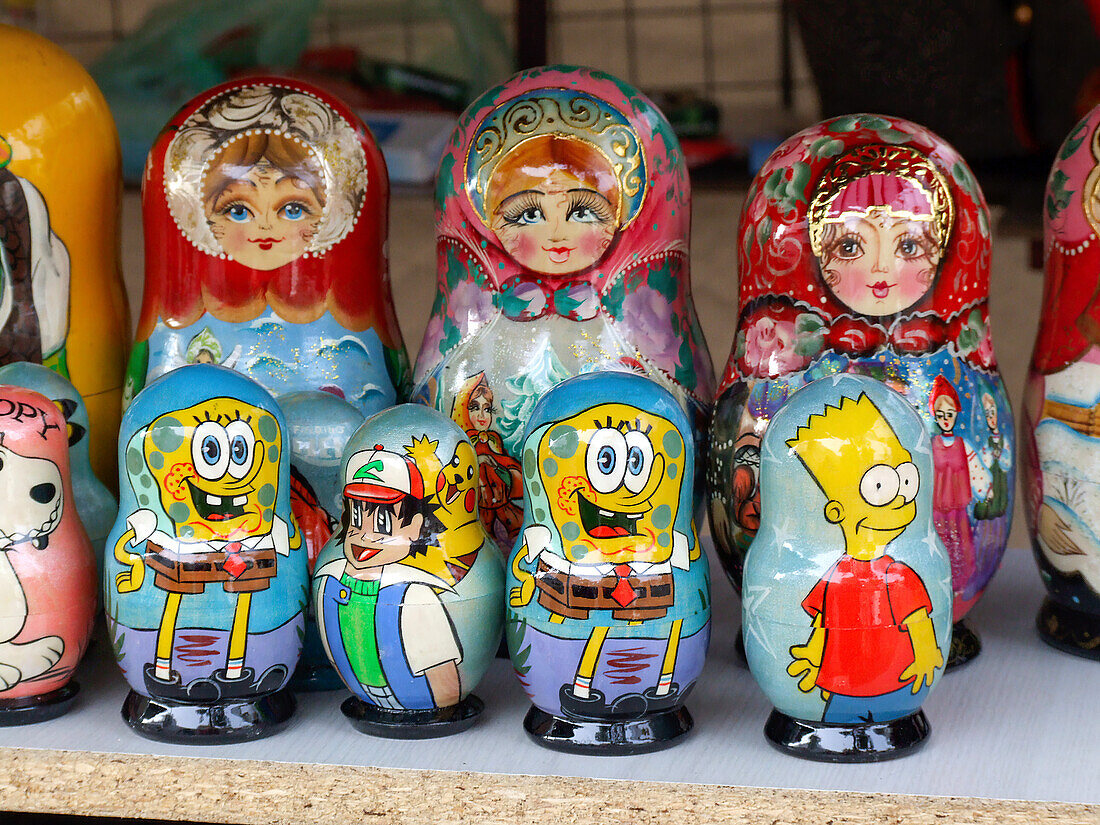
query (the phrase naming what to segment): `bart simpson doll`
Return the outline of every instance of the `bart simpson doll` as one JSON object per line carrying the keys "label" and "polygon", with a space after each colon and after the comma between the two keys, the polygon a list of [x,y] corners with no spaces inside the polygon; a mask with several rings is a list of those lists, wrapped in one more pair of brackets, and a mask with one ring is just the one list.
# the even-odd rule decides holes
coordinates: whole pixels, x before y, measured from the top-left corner
{"label": "bart simpson doll", "polygon": [[839,724],[890,720],[898,715],[893,709],[913,704],[904,695],[926,692],[943,660],[931,618],[932,605],[923,581],[914,570],[887,554],[888,545],[902,534],[915,517],[920,476],[910,454],[870,398],[862,393],[857,400],[843,398],[838,406],[826,405],[824,413],[811,415],[787,443],[828,499],[823,511],[827,521],[840,527],[844,540],[844,554],[814,586],[801,605],[814,622],[807,644],[789,647],[793,661],[786,669],[804,693],[819,688],[826,703],[822,722]]}

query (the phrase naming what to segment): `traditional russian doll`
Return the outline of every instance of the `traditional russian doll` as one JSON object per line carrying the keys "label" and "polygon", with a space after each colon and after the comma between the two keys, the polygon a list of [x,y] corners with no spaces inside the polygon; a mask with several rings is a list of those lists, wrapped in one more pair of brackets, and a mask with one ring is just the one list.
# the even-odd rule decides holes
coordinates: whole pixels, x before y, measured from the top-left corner
{"label": "traditional russian doll", "polygon": [[[342,422],[352,406],[361,419],[393,404],[407,394],[407,359],[393,308],[385,247],[388,225],[388,179],[384,160],[370,132],[346,106],[325,92],[300,82],[273,78],[252,78],[220,85],[185,105],[163,130],[148,158],[143,195],[146,253],[145,297],[127,379],[129,392],[138,390],[146,381],[186,363],[219,363],[253,378],[280,400],[289,393],[314,392],[310,415]],[[302,484],[317,456],[308,452],[316,441],[311,419],[288,416],[295,481],[291,503],[302,526],[309,558],[314,560],[329,536],[314,529],[332,516],[318,512],[316,501],[338,501],[341,485],[334,475],[331,488],[315,489],[312,501]],[[339,457],[343,444],[326,446]]]}
{"label": "traditional russian doll", "polygon": [[519,457],[524,426],[539,396],[562,379],[598,368],[625,366],[643,372],[670,391],[688,412],[695,434],[705,428],[713,392],[713,369],[692,302],[689,274],[690,187],[681,149],[667,121],[643,95],[614,77],[591,69],[559,66],[527,70],[481,96],[462,116],[441,163],[437,187],[438,294],[416,364],[414,397],[453,417],[473,439],[478,452],[482,518],[502,546],[514,544],[521,522],[522,493]]}
{"label": "traditional russian doll", "polygon": [[114,464],[129,321],[129,312],[119,264],[120,156],[118,138],[110,111],[94,81],[75,59],[51,42],[28,30],[0,25],[0,49],[9,76],[19,76],[19,92],[0,96],[0,318],[0,363],[27,361],[46,365],[71,380],[84,399],[95,436],[90,445],[92,464],[100,478],[109,485],[116,483]]}
{"label": "traditional russian doll", "polygon": [[921,744],[931,731],[921,706],[930,689],[939,682],[949,649],[952,624],[952,588],[950,560],[934,525],[934,446],[921,419],[907,400],[872,377],[850,375],[821,379],[796,391],[770,423],[762,441],[760,459],[761,521],[745,562],[742,605],[745,648],[750,670],[775,707],[765,727],[766,737],[780,749],[799,757],[830,762],[866,762],[901,756]]}
{"label": "traditional russian doll", "polygon": [[759,526],[760,492],[758,477],[760,442],[771,419],[795,390],[817,378],[842,372],[870,375],[903,394],[922,417],[932,438],[935,484],[932,516],[952,562],[955,632],[950,664],[963,664],[981,650],[977,635],[962,622],[998,567],[1008,536],[1012,511],[1015,448],[1011,410],[994,358],[988,313],[990,238],[988,207],[968,166],[950,146],[921,126],[900,119],[874,115],[853,115],[826,120],[789,138],[771,156],[753,181],[741,216],[739,254],[740,288],[737,331],[712,421],[708,480],[712,534],[731,583],[739,589],[745,553]]}
{"label": "traditional russian doll", "polygon": [[600,372],[570,378],[545,393],[530,416],[523,445],[524,525],[510,558],[506,636],[514,669],[533,705],[523,724],[537,743],[560,751],[612,755],[641,753],[671,746],[692,729],[693,720],[683,703],[703,667],[710,631],[709,573],[694,527],[693,502],[694,453],[690,421],[675,397],[652,379],[626,372]]}
{"label": "traditional russian doll", "polygon": [[1041,319],[1025,396],[1021,434],[1027,459],[1023,462],[1025,506],[1034,551],[1048,595],[1037,618],[1040,634],[1049,644],[1074,654],[1095,659],[1100,658],[1100,498],[1100,426],[1095,413],[1100,393],[1100,306],[1097,302],[1100,266],[1100,106],[1075,127],[1062,146],[1049,176],[1044,209],[1046,280]]}
{"label": "traditional russian doll", "polygon": [[294,712],[295,700],[286,686],[299,658],[308,586],[307,559],[291,508],[287,427],[280,409],[266,390],[235,371],[211,365],[188,365],[153,382],[135,398],[122,419],[119,464],[121,500],[119,516],[110,534],[103,586],[108,627],[114,654],[131,688],[122,715],[136,732],[150,738],[186,743],[214,744],[254,739],[276,732]]}
{"label": "traditional russian doll", "polygon": [[390,738],[428,738],[458,733],[474,723],[485,705],[473,692],[495,656],[503,627],[503,560],[479,517],[477,495],[478,476],[475,449],[457,426],[441,413],[420,405],[402,405],[374,415],[358,429],[345,448],[343,467],[343,516],[338,530],[319,556],[313,578],[314,610],[328,657],[352,695],[340,708],[358,730]]}
{"label": "traditional russian doll", "polygon": [[66,422],[56,404],[41,394],[18,386],[0,386],[0,637],[0,725],[33,723],[57,717],[70,709],[79,687],[71,677],[85,650],[92,631],[96,605],[95,561],[89,539],[77,514],[69,469],[69,443]]}
{"label": "traditional russian doll", "polygon": [[82,397],[69,380],[47,367],[29,362],[16,362],[0,367],[0,383],[28,388],[44,395],[52,401],[63,415],[69,447],[69,465],[76,509],[90,540],[101,573],[106,539],[118,511],[117,501],[94,473],[90,462],[89,447],[91,441],[89,416]]}

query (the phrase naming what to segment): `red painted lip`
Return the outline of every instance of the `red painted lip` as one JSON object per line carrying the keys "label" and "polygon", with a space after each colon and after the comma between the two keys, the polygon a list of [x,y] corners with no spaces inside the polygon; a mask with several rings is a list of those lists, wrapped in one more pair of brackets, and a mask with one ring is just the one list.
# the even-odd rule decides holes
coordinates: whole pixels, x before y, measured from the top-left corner
{"label": "red painted lip", "polygon": [[368,560],[379,552],[380,552],[381,548],[370,548],[353,544],[353,549],[356,555],[357,560],[362,562]]}
{"label": "red painted lip", "polygon": [[558,253],[558,254],[572,252],[575,248],[568,247],[553,247],[551,248],[543,247],[543,251]]}
{"label": "red painted lip", "polygon": [[249,242],[256,244],[263,250],[266,251],[270,250],[275,243],[283,242],[284,238],[277,238],[267,237],[263,238],[249,239]]}
{"label": "red painted lip", "polygon": [[893,288],[897,284],[887,284],[884,280],[870,285],[870,288],[875,297],[881,299],[887,297],[889,290]]}
{"label": "red painted lip", "polygon": [[629,536],[630,534],[627,530],[621,527],[614,527],[606,525],[599,525],[588,531],[591,536],[598,539],[607,538],[616,538]]}

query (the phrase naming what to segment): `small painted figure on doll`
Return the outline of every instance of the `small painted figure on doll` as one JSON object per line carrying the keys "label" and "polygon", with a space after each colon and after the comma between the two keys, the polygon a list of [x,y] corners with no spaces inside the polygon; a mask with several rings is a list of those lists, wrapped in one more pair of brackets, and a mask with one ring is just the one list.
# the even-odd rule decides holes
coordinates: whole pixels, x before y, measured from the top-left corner
{"label": "small painted figure on doll", "polygon": [[[749,553],[745,569],[743,606],[746,650],[750,668],[776,707],[764,730],[771,742],[791,754],[824,761],[874,761],[899,755],[921,743],[929,731],[920,706],[944,666],[950,635],[950,576],[946,554],[936,535],[929,505],[930,443],[921,421],[904,399],[869,378],[822,379],[798,391],[772,422],[765,437],[762,466],[765,505],[760,531]],[[797,522],[788,515],[793,507],[811,517]],[[827,499],[822,510],[799,505],[822,500]],[[839,559],[833,528],[840,528]],[[808,634],[797,626],[800,611]]]}
{"label": "small painted figure on doll", "polygon": [[217,743],[254,739],[277,731],[292,715],[296,702],[285,688],[299,657],[308,574],[306,555],[290,507],[288,437],[282,414],[269,394],[254,382],[224,367],[192,365],[175,370],[143,389],[124,415],[120,459],[121,509],[110,537],[103,596],[115,654],[132,689],[122,712],[132,728],[143,736],[171,741]]}
{"label": "small painted figure on doll", "polygon": [[491,535],[500,542],[507,542],[509,536],[517,533],[522,523],[522,471],[520,463],[505,451],[500,434],[492,429],[493,418],[498,411],[494,404],[494,394],[482,372],[470,377],[456,396],[451,414],[452,419],[463,429],[474,444],[478,458],[479,476],[479,507],[482,518]]}
{"label": "small painted figure on doll", "polygon": [[492,393],[492,419],[475,439],[484,469],[481,473],[483,516],[508,546],[514,542],[520,529],[518,468],[524,427],[538,397],[563,379],[600,368],[641,371],[673,393],[689,414],[695,435],[704,429],[712,395],[713,371],[691,299],[688,259],[690,216],[689,182],[680,147],[667,121],[646,98],[620,81],[596,70],[551,66],[521,73],[476,100],[462,117],[441,164],[437,190],[439,292],[416,365],[414,398],[448,413],[469,432],[471,381]]}
{"label": "small painted figure on doll", "polygon": [[575,377],[550,390],[535,408],[525,441],[525,527],[512,553],[507,637],[514,668],[534,705],[523,725],[538,743],[564,751],[601,754],[638,753],[670,746],[693,726],[683,703],[702,666],[709,637],[709,582],[706,561],[696,541],[691,503],[694,454],[684,437],[690,430],[685,414],[671,395],[643,376],[621,373],[596,373]]}
{"label": "small painted figure on doll", "polygon": [[341,708],[358,729],[376,735],[397,738],[425,738],[459,732],[473,724],[484,705],[473,693],[500,641],[503,580],[501,559],[478,515],[476,460],[472,446],[448,418],[426,407],[405,405],[374,415],[355,433],[345,452],[342,520],[339,530],[321,553],[314,576],[314,604],[324,647],[337,673],[354,695]]}
{"label": "small painted figure on doll", "polygon": [[[955,578],[954,617],[960,623],[994,574],[1007,541],[1013,490],[1011,409],[996,366],[988,320],[989,220],[984,198],[965,163],[952,148],[922,126],[882,115],[851,115],[827,120],[795,135],[778,147],[754,180],[741,217],[739,255],[739,314],[737,331],[713,416],[708,471],[711,525],[720,557],[735,588],[739,587],[744,557],[756,531],[760,503],[754,449],[777,411],[797,389],[818,378],[843,372],[872,376],[909,398],[935,439],[937,493],[936,522],[951,553]],[[951,665],[966,662],[981,650],[976,635],[961,623],[955,630]]]}

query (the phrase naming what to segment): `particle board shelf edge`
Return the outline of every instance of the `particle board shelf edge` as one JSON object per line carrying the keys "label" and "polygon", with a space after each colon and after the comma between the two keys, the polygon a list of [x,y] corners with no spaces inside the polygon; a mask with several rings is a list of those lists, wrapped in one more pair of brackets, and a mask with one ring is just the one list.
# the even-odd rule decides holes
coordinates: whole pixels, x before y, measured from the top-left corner
{"label": "particle board shelf edge", "polygon": [[923,823],[1060,823],[1100,821],[1096,807],[1086,805],[910,795],[771,789],[710,785],[305,764],[280,762],[10,748],[0,749],[0,767],[8,780],[0,785],[0,809],[110,816],[271,825],[342,823],[372,819],[393,823],[551,822],[632,823],[705,822],[790,824],[888,822]]}

